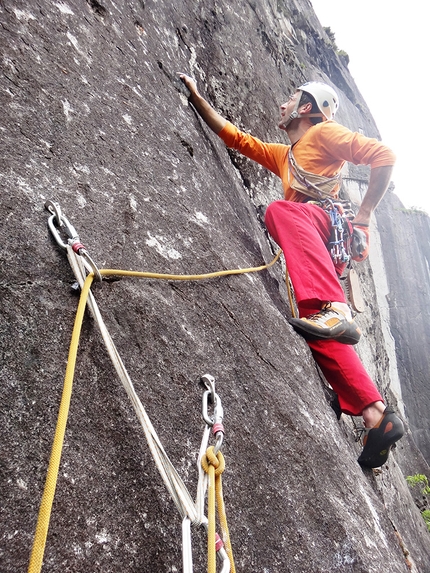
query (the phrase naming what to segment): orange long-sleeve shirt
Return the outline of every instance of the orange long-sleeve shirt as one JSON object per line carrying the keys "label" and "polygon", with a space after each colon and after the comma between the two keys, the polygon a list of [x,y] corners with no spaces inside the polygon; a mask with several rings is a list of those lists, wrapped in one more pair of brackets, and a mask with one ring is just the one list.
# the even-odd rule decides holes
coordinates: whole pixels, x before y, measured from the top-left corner
{"label": "orange long-sleeve shirt", "polygon": [[[377,140],[352,131],[345,127],[333,121],[326,121],[317,124],[310,128],[294,146],[294,156],[298,164],[306,171],[331,178],[338,173],[346,161],[357,165],[361,164],[376,167],[394,165],[395,161],[395,155],[390,149]],[[228,147],[236,149],[241,153],[265,167],[281,178],[284,191],[284,199],[299,202],[305,202],[309,197],[291,188],[292,175],[289,173],[288,158],[289,145],[273,143],[266,143],[251,135],[240,131],[232,123],[227,122],[226,126],[218,134]]]}

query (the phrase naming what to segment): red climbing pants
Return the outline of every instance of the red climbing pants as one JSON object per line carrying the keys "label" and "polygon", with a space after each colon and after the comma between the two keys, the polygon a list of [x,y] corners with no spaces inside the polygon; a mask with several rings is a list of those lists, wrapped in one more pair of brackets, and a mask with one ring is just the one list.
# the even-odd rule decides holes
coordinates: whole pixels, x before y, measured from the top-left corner
{"label": "red climbing pants", "polygon": [[[288,270],[294,289],[300,317],[319,311],[323,303],[330,301],[335,302],[347,302],[338,277],[344,269],[345,264],[335,265],[327,248],[331,231],[331,224],[329,215],[317,205],[280,200],[270,204],[265,214],[265,224],[272,237],[283,250]],[[364,408],[382,398],[375,385],[367,373],[353,347],[333,340],[307,341],[316,361],[330,385],[337,394],[342,411],[350,415],[360,416]]]}

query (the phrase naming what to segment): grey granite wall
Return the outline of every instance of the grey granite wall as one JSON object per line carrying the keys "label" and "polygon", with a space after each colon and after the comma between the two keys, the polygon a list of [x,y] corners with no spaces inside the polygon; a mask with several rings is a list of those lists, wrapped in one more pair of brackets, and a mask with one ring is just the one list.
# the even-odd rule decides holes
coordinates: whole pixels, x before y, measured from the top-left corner
{"label": "grey granite wall", "polygon": [[[233,121],[262,138],[285,141],[276,127],[279,102],[304,79],[329,80],[342,94],[339,121],[374,136],[378,131],[345,65],[328,45],[309,1],[159,1],[4,0],[0,3],[1,191],[1,414],[0,559],[3,572],[23,571],[28,564],[58,410],[71,333],[78,299],[71,286],[75,280],[66,258],[47,230],[46,199],[58,201],[99,267],[186,274],[257,265],[271,260],[275,252],[261,221],[261,207],[281,193],[280,183],[256,166],[233,155],[203,126],[177,85],[176,71],[192,73],[215,107]],[[429,572],[429,535],[404,479],[408,472],[428,469],[409,432],[380,472],[363,472],[356,462],[359,451],[348,419],[337,420],[305,342],[289,326],[290,309],[280,263],[266,272],[197,282],[121,279],[93,287],[110,332],[165,448],[193,496],[197,479],[196,459],[202,432],[200,375],[213,373],[225,410],[226,441],[223,449],[227,464],[224,480],[228,516],[238,570],[275,572]],[[117,379],[92,318],[86,314],[80,345],[70,412],[43,566],[44,572],[177,571],[181,568],[179,516],[161,481],[128,398]],[[359,350],[385,396],[391,400],[388,352],[381,342],[383,331],[369,262],[361,268],[369,308],[359,319],[366,334]],[[194,530],[195,570],[205,570],[204,534]]]}

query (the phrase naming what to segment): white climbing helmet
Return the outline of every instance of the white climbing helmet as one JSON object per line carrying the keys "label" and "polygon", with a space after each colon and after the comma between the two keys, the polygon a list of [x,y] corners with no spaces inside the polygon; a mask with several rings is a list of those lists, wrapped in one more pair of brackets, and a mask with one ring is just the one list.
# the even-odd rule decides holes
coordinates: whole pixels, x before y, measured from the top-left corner
{"label": "white climbing helmet", "polygon": [[319,109],[326,119],[329,120],[333,119],[339,106],[339,99],[337,94],[331,86],[321,82],[308,82],[296,89],[300,91],[308,93],[314,98]]}

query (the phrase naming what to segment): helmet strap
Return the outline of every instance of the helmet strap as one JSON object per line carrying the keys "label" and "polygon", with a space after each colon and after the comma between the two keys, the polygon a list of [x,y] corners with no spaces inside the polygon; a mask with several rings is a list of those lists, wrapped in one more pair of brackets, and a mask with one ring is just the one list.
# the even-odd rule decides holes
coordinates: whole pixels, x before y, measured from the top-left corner
{"label": "helmet strap", "polygon": [[299,90],[299,94],[296,101],[295,106],[293,110],[289,116],[287,121],[283,124],[283,129],[284,129],[295,119],[304,117],[309,118],[317,117],[321,118],[324,122],[327,118],[321,113],[306,114],[302,114],[298,113],[298,110],[300,103],[301,96],[303,92]]}
{"label": "helmet strap", "polygon": [[297,99],[293,110],[289,116],[287,121],[283,124],[283,129],[284,129],[295,119],[300,117],[300,115],[297,110],[298,110],[299,105],[302,93],[304,92],[300,91],[299,90]]}

